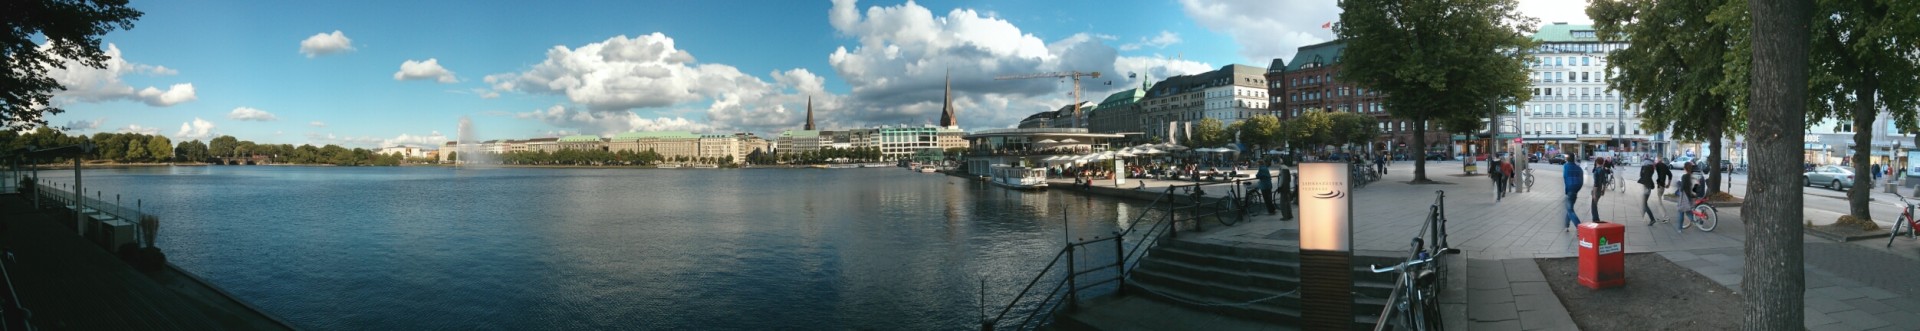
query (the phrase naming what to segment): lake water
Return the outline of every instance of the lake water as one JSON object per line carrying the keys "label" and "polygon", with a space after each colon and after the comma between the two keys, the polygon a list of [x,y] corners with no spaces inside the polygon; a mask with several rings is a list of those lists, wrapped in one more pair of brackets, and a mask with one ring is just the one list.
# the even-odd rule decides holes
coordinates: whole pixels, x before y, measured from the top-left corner
{"label": "lake water", "polygon": [[[122,195],[129,206],[136,197],[163,222],[157,241],[174,263],[206,278],[239,297],[304,329],[866,329],[889,330],[977,329],[980,282],[986,280],[988,307],[1001,306],[1060,249],[1068,230],[1077,238],[1111,233],[1142,212],[1143,204],[1062,192],[1016,192],[950,176],[914,173],[900,169],[745,169],[741,170],[513,169],[458,170],[435,167],[366,168],[214,166],[86,170],[86,190]],[[71,170],[41,172],[50,180],[70,182]]]}

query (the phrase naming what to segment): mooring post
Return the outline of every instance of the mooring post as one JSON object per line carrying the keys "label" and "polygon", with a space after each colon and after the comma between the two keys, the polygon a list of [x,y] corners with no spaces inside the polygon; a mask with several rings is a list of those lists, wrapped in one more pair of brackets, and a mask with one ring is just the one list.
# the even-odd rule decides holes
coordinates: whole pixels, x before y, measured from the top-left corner
{"label": "mooring post", "polygon": [[1116,278],[1119,285],[1115,292],[1116,295],[1124,295],[1125,293],[1126,274],[1125,263],[1127,259],[1126,257],[1123,243],[1124,239],[1120,232],[1115,231],[1113,236],[1116,260],[1115,266],[1116,270]]}
{"label": "mooring post", "polygon": [[1070,242],[1066,249],[1067,257],[1066,272],[1068,291],[1068,306],[1067,311],[1073,311],[1077,310],[1077,289],[1075,273],[1076,273],[1075,263],[1075,245]]}

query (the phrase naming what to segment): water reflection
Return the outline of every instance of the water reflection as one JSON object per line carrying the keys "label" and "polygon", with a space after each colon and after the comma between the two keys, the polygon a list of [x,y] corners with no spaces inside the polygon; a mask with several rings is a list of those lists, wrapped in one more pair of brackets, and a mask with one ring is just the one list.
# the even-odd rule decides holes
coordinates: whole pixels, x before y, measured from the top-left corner
{"label": "water reflection", "polygon": [[[264,167],[173,167],[87,170],[88,187],[148,200],[148,209],[166,220],[159,239],[173,261],[305,329],[540,329],[617,328],[674,329],[874,329],[907,330],[967,328],[975,323],[980,280],[986,280],[989,303],[1004,303],[1060,248],[1068,233],[1081,238],[1110,235],[1129,222],[1139,206],[1063,192],[1019,192],[959,178],[887,169],[814,170],[810,169],[683,170]],[[1086,251],[1084,258],[1098,260],[1111,253]]]}

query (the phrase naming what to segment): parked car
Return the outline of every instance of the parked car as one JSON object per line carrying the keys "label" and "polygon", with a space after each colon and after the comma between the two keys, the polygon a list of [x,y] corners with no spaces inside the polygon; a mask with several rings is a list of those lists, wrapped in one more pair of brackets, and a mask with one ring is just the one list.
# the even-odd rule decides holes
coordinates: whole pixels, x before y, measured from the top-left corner
{"label": "parked car", "polygon": [[1564,154],[1558,154],[1551,157],[1548,161],[1549,164],[1563,164],[1567,162],[1568,157]]}
{"label": "parked car", "polygon": [[1804,173],[1803,178],[1804,184],[1809,186],[1818,184],[1823,185],[1828,189],[1843,190],[1850,188],[1853,182],[1854,174],[1851,169],[1844,167],[1831,165],[1817,167],[1814,171]]}
{"label": "parked car", "polygon": [[1449,155],[1445,153],[1437,152],[1429,152],[1426,157],[1427,160],[1432,161],[1439,161],[1452,160],[1453,158]]}
{"label": "parked car", "polygon": [[1732,173],[1734,168],[1732,163],[1728,160],[1721,160],[1717,171],[1724,173]]}
{"label": "parked car", "polygon": [[1527,162],[1531,163],[1535,163],[1540,162],[1540,155],[1536,154],[1529,154],[1528,157]]}
{"label": "parked car", "polygon": [[1691,156],[1681,156],[1675,158],[1669,162],[1670,167],[1676,171],[1681,171],[1687,163],[1695,162],[1695,158]]}

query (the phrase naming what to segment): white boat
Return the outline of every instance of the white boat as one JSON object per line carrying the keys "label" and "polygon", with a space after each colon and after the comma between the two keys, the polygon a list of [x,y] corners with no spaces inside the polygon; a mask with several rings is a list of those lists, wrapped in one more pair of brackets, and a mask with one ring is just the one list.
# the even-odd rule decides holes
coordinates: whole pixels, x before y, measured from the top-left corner
{"label": "white boat", "polygon": [[991,184],[1017,189],[1045,189],[1048,185],[1046,179],[1046,168],[1031,168],[1008,165],[997,164],[990,166],[988,179]]}
{"label": "white boat", "polygon": [[937,168],[933,166],[929,165],[924,165],[926,166],[921,166],[918,170],[918,172],[925,173],[933,173],[937,172]]}

